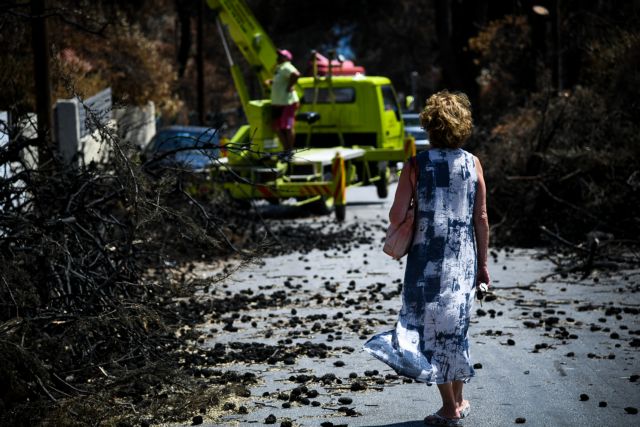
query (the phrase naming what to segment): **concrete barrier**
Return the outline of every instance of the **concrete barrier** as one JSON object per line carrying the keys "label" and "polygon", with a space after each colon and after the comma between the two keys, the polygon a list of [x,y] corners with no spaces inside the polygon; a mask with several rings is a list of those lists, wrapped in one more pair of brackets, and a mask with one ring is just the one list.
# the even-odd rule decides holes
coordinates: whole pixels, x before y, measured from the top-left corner
{"label": "concrete barrier", "polygon": [[100,134],[100,126],[113,126],[111,117],[112,101],[111,89],[108,88],[85,100],[76,98],[57,101],[54,108],[55,136],[61,158],[65,164],[76,165],[81,158],[85,163],[93,162],[103,162],[107,160],[111,149],[105,142]]}
{"label": "concrete barrier", "polygon": [[116,120],[118,128],[118,135],[123,141],[141,149],[145,147],[150,140],[156,133],[156,127],[155,106],[153,102],[149,101],[145,106],[130,106],[119,108],[113,110],[113,118]]}

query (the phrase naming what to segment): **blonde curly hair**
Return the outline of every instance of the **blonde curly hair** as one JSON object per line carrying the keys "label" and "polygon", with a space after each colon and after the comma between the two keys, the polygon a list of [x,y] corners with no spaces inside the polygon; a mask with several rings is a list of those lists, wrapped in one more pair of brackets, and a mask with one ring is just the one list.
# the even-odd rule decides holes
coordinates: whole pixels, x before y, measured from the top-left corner
{"label": "blonde curly hair", "polygon": [[429,136],[430,144],[436,148],[460,148],[472,133],[473,123],[471,112],[471,104],[467,96],[463,93],[450,93],[446,89],[433,95],[427,100],[425,108],[420,114],[420,121],[423,128],[427,130]]}

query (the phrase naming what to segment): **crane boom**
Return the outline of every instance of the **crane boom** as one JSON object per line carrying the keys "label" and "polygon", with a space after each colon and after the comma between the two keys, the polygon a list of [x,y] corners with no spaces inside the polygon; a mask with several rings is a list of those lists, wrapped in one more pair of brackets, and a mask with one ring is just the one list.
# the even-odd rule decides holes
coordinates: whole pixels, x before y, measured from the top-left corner
{"label": "crane boom", "polygon": [[[265,85],[265,81],[272,78],[274,69],[277,63],[277,51],[275,45],[256,19],[251,11],[243,0],[207,0],[209,7],[218,13],[218,18],[226,27],[229,35],[251,67],[252,71],[256,73],[261,86],[262,98],[267,97],[268,89]],[[232,59],[230,65],[234,65]]]}

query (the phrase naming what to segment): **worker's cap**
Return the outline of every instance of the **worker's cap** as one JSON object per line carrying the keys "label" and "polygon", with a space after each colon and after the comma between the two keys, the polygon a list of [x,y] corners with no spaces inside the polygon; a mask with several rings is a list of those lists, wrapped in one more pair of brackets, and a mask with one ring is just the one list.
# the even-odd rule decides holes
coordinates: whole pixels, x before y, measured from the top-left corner
{"label": "worker's cap", "polygon": [[290,61],[292,60],[292,56],[291,52],[285,49],[278,49],[277,51],[278,55],[285,58]]}

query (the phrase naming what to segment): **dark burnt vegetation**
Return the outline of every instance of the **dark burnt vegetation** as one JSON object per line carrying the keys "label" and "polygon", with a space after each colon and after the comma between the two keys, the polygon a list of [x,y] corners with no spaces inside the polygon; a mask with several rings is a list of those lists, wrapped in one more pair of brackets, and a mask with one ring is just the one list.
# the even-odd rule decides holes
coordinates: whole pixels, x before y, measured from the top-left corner
{"label": "dark burnt vegetation", "polygon": [[[103,139],[113,155],[108,163],[65,167],[60,164],[34,166],[23,157],[3,156],[3,166],[10,166],[14,173],[0,181],[2,212],[0,219],[0,347],[2,418],[12,425],[38,423],[52,409],[65,407],[69,414],[78,414],[80,419],[62,418],[60,424],[82,423],[92,410],[106,419],[125,413],[131,399],[139,399],[151,392],[165,393],[166,377],[175,376],[176,357],[172,355],[183,343],[175,337],[174,331],[182,322],[199,320],[188,308],[177,305],[175,298],[194,292],[193,285],[176,274],[176,261],[202,254],[208,258],[233,252],[214,221],[198,215],[181,182],[172,176],[159,181],[150,180],[135,162],[129,161],[129,153],[107,129],[102,129]],[[123,410],[110,413],[99,405],[117,397],[122,399]],[[17,136],[2,151],[7,154],[24,140]],[[34,411],[34,401],[43,411]]]}
{"label": "dark burnt vegetation", "polygon": [[[184,420],[202,407],[213,408],[230,392],[245,393],[246,378],[238,375],[237,387],[215,387],[222,379],[198,376],[181,360],[197,337],[192,334],[175,334],[182,326],[203,323],[206,315],[220,315],[228,310],[237,311],[258,301],[244,300],[218,307],[193,298],[194,293],[214,285],[224,274],[208,280],[196,279],[190,273],[196,263],[233,258],[236,265],[256,260],[260,254],[311,250],[314,242],[324,242],[338,249],[366,240],[366,234],[351,227],[326,227],[310,224],[297,227],[275,222],[271,228],[255,209],[239,210],[208,180],[185,171],[168,170],[158,176],[146,173],[134,150],[122,144],[109,128],[100,129],[105,149],[112,153],[108,162],[65,166],[58,162],[37,166],[24,147],[36,152],[35,142],[12,133],[12,141],[1,150],[2,166],[12,171],[0,179],[2,213],[0,220],[0,346],[1,418],[11,425],[32,425],[55,415],[57,425],[82,424],[97,417],[107,422],[150,420]],[[222,359],[211,359],[211,366],[221,363]],[[183,406],[170,404],[173,400],[183,401]],[[109,402],[118,401],[115,411]]]}
{"label": "dark burnt vegetation", "polygon": [[616,253],[637,251],[640,220],[631,207],[640,204],[639,170],[636,160],[640,154],[640,130],[637,121],[640,111],[637,97],[640,92],[638,76],[640,36],[634,24],[637,14],[636,6],[618,9],[605,7],[598,11],[589,6],[572,5],[553,13],[561,13],[558,30],[565,44],[559,46],[557,41],[545,39],[554,46],[545,46],[535,17],[511,16],[490,23],[468,44],[477,56],[477,63],[480,68],[480,92],[477,104],[478,131],[471,143],[472,148],[482,159],[488,184],[488,199],[494,242],[499,245],[524,245],[559,244],[589,262],[588,256],[600,256],[591,249],[595,238],[600,246]]}

